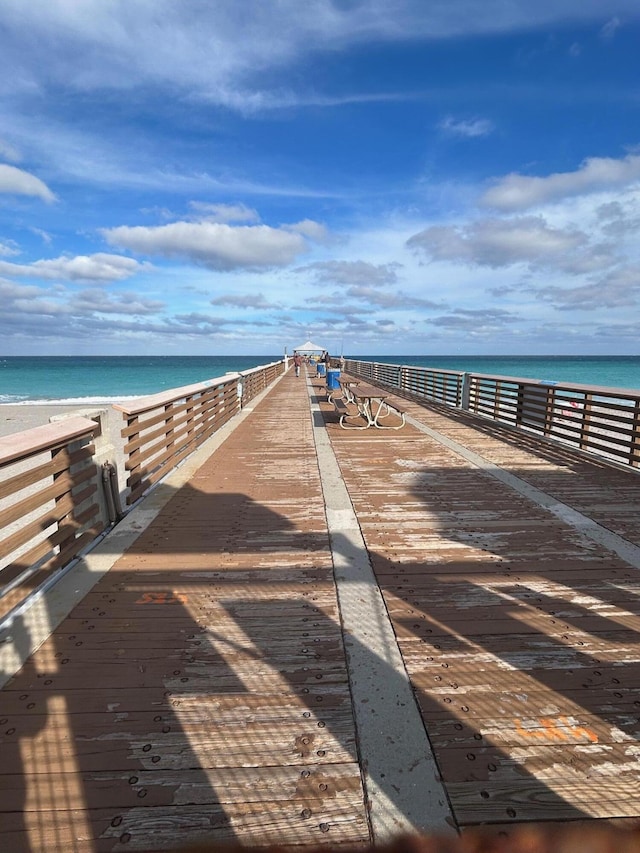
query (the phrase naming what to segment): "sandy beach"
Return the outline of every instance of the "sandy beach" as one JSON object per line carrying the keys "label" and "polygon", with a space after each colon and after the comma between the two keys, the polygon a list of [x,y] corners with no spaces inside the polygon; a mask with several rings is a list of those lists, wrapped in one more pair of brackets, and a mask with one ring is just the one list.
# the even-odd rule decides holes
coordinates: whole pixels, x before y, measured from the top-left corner
{"label": "sandy beach", "polygon": [[[77,411],[84,411],[87,407],[81,407],[76,404],[53,404],[42,404],[16,405],[6,404],[0,405],[0,437],[19,432],[49,423],[50,417],[61,414],[67,414]],[[101,408],[96,405],[91,408]]]}

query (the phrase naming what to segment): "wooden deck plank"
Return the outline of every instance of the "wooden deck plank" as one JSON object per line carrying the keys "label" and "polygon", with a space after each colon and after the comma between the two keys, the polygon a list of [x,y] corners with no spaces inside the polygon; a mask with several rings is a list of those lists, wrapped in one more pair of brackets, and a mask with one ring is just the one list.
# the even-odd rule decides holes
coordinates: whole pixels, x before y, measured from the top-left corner
{"label": "wooden deck plank", "polygon": [[183,769],[215,767],[234,767],[277,766],[300,763],[305,765],[343,763],[354,759],[356,751],[352,719],[338,721],[333,719],[321,729],[312,720],[306,725],[301,721],[275,725],[250,723],[220,726],[186,722],[178,716],[172,722],[153,730],[110,723],[108,728],[79,729],[74,715],[71,727],[66,717],[59,726],[50,723],[31,736],[28,726],[22,727],[22,741],[10,743],[7,737],[2,743],[4,773],[18,773],[24,765],[51,770],[57,765],[82,767],[83,771],[113,770],[144,769]]}
{"label": "wooden deck plank", "polygon": [[[143,770],[134,772],[102,771],[65,774],[62,783],[67,790],[91,790],[91,800],[100,802],[103,808],[136,808],[143,799],[145,806],[166,806],[247,803],[271,803],[295,801],[316,802],[320,808],[328,800],[340,800],[344,803],[355,803],[361,793],[360,770],[357,762],[332,765],[328,773],[321,767],[277,766],[187,769],[183,770]],[[5,815],[23,808],[27,811],[55,811],[59,806],[57,790],[61,783],[59,774],[43,771],[37,778],[38,795],[24,805],[23,783],[16,774],[0,774],[0,814]]]}
{"label": "wooden deck plank", "polygon": [[545,599],[561,605],[581,604],[586,610],[596,610],[608,605],[618,605],[620,609],[636,615],[640,606],[640,585],[637,580],[620,579],[615,582],[603,580],[597,583],[591,580],[577,581],[570,586],[542,578],[510,577],[483,577],[482,585],[467,577],[443,583],[432,575],[428,577],[388,580],[383,584],[387,593],[402,596],[409,593],[413,602],[426,608],[433,605],[434,597],[442,607],[456,610],[479,606],[504,606],[504,597],[526,603],[545,604]]}
{"label": "wooden deck plank", "polygon": [[[551,787],[536,784],[534,779],[528,784],[517,785],[507,782],[502,785],[494,783],[478,790],[476,783],[450,783],[450,790],[457,803],[459,819],[462,825],[474,825],[508,820],[510,816],[515,821],[522,822],[583,819],[588,816],[592,819],[637,817],[640,803],[640,787],[636,778],[631,774],[619,780],[611,781],[601,778],[594,780],[585,776],[568,783],[558,779]],[[571,804],[579,801],[579,806]]]}
{"label": "wooden deck plank", "polygon": [[[121,618],[116,616],[107,620],[78,618],[74,615],[65,619],[65,630],[58,635],[72,642],[91,642],[95,636],[107,638],[111,635],[125,633],[130,638],[139,633],[155,636],[159,629],[145,619],[132,617]],[[178,635],[187,639],[203,639],[209,630],[215,635],[218,622],[214,622],[210,630],[203,617],[201,622],[177,609],[163,616],[161,625],[163,635]],[[311,621],[307,612],[297,615],[289,615],[284,623],[280,619],[279,630],[295,632],[299,629],[301,633],[305,630],[321,631],[330,634],[339,630],[339,623],[328,619],[324,619]],[[256,631],[263,627],[264,632],[274,633],[269,624],[264,625],[263,620],[257,618],[252,620],[248,618],[243,624],[252,625],[252,631]]]}
{"label": "wooden deck plank", "polygon": [[[156,714],[152,711],[112,712],[74,712],[73,737],[91,740],[110,728],[114,738],[138,740],[142,737],[168,734],[177,728],[190,737],[196,737],[199,731],[206,728],[207,739],[239,737],[246,742],[247,738],[266,737],[270,726],[278,729],[274,737],[290,740],[292,731],[297,734],[302,728],[308,735],[325,734],[315,730],[326,728],[328,716],[332,734],[348,735],[352,717],[350,705],[346,703],[339,709],[333,705],[329,713],[317,708],[313,713],[297,697],[291,697],[290,705],[283,701],[265,707],[256,701],[262,697],[249,697],[254,701],[244,701],[236,695],[230,698],[229,708],[222,710],[219,703],[206,703],[206,697],[200,697],[191,703],[174,707],[170,712]],[[3,730],[0,734],[0,744],[7,746],[14,744],[22,737],[29,738],[33,744],[44,742],[49,735],[56,735],[58,743],[71,737],[65,711],[60,707],[57,713],[25,716],[19,714],[3,716]]]}
{"label": "wooden deck plank", "polygon": [[619,785],[620,798],[626,798],[625,783],[628,774],[637,778],[637,748],[629,749],[628,744],[583,744],[578,748],[571,744],[536,744],[525,747],[515,747],[508,751],[496,745],[484,747],[445,749],[440,753],[442,772],[446,774],[448,782],[482,782],[491,786],[495,784],[517,784],[519,780],[535,780],[542,785],[562,781],[575,780],[576,786],[589,778],[601,777]]}
{"label": "wooden deck plank", "polygon": [[554,696],[561,696],[567,690],[577,690],[581,688],[587,691],[592,687],[617,686],[640,690],[640,666],[634,664],[633,672],[623,665],[606,667],[593,664],[578,668],[568,668],[560,670],[533,668],[521,673],[518,669],[491,670],[490,675],[485,671],[468,668],[455,669],[448,667],[435,674],[421,670],[412,675],[412,679],[417,689],[434,692],[447,692],[452,682],[471,690],[488,691],[496,693],[502,690],[513,692],[520,690],[526,693],[529,688],[534,690],[545,688]]}
{"label": "wooden deck plank", "polygon": [[341,843],[360,843],[368,834],[364,810],[353,802],[329,799],[317,810],[305,800],[295,800],[285,807],[279,802],[236,803],[147,807],[143,805],[114,814],[113,808],[77,809],[43,812],[30,822],[28,813],[23,816],[13,813],[3,817],[3,835],[8,849],[19,850],[25,849],[50,850],[72,850],[76,853],[117,853],[129,850],[174,849],[188,838],[191,843],[209,842],[215,837],[218,843],[233,842],[241,838],[245,844],[261,845],[272,844],[309,845],[333,844],[333,839]]}
{"label": "wooden deck plank", "polygon": [[[341,683],[347,680],[343,661],[296,663],[289,659],[281,661],[276,668],[269,662],[232,667],[226,662],[215,664],[208,662],[185,664],[175,668],[165,662],[142,662],[135,660],[124,660],[120,663],[101,664],[99,672],[99,687],[117,692],[122,686],[144,689],[162,684],[165,689],[177,692],[205,694],[227,691],[238,693],[243,683],[243,678],[250,678],[260,683],[260,689],[270,692],[284,680],[290,684],[312,686],[320,681]],[[87,681],[87,665],[67,665],[56,671],[48,670],[39,673],[30,663],[25,666],[23,676],[13,689],[25,691],[46,687],[53,693],[81,687]]]}
{"label": "wooden deck plank", "polygon": [[583,711],[570,714],[553,714],[548,708],[546,714],[533,712],[511,717],[486,718],[475,715],[466,715],[464,720],[459,719],[433,720],[429,726],[430,739],[439,746],[463,749],[495,745],[506,746],[548,745],[597,743],[601,744],[624,743],[634,744],[640,738],[640,721],[631,708],[626,713],[590,714]]}
{"label": "wooden deck plank", "polygon": [[492,691],[488,685],[482,685],[477,691],[467,685],[454,682],[455,688],[447,684],[442,690],[420,691],[416,696],[425,720],[450,719],[463,724],[469,719],[484,719],[494,714],[501,718],[537,716],[541,717],[562,713],[573,715],[592,713],[608,719],[611,714],[640,713],[640,704],[636,687],[623,688],[618,685],[599,687],[591,685],[586,691],[581,686],[574,690],[564,688],[558,702],[545,685],[530,685],[530,689],[518,692],[517,685],[510,691]]}
{"label": "wooden deck plank", "polygon": [[493,574],[497,580],[507,577],[515,579],[526,578],[544,578],[548,572],[552,572],[554,581],[558,583],[579,581],[586,579],[617,582],[617,577],[623,577],[633,580],[636,576],[634,571],[629,565],[618,559],[606,559],[600,558],[575,560],[565,559],[561,563],[542,560],[516,562],[502,558],[474,560],[472,566],[444,561],[437,556],[430,561],[392,562],[381,558],[376,554],[372,556],[381,582],[386,582],[387,578],[437,577],[442,581],[452,575],[462,575],[467,578],[476,578],[479,573]]}
{"label": "wooden deck plank", "polygon": [[249,714],[257,708],[270,707],[272,703],[278,706],[304,708],[315,714],[320,708],[342,709],[346,703],[350,705],[350,694],[347,682],[320,683],[316,682],[312,689],[293,685],[289,691],[249,693],[244,689],[239,692],[188,695],[185,691],[175,693],[158,685],[143,689],[124,687],[113,690],[102,686],[73,688],[64,692],[63,702],[51,702],[51,691],[43,687],[25,692],[19,689],[0,691],[0,719],[10,721],[12,713],[21,716],[67,714],[69,708],[78,709],[78,713],[109,713],[118,714],[148,711],[158,714],[173,713],[174,709],[211,708],[217,713],[237,713],[242,720],[242,714]]}
{"label": "wooden deck plank", "polygon": [[[269,660],[281,658],[304,659],[323,659],[342,656],[341,638],[337,636],[315,636],[311,634],[305,638],[290,633],[274,638],[273,634],[263,633],[258,644],[255,634],[248,639],[246,633],[236,627],[235,633],[230,625],[229,631],[199,635],[203,638],[176,642],[174,636],[154,638],[139,632],[131,639],[121,634],[101,635],[93,634],[90,641],[79,647],[72,641],[65,645],[49,646],[43,652],[50,650],[52,654],[51,664],[56,668],[72,663],[86,665],[92,663],[101,664],[112,662],[126,663],[132,660],[162,660],[176,663],[201,661],[212,662],[221,659],[221,652],[216,646],[224,647],[224,659],[231,662],[244,653],[259,658],[265,656],[260,647],[269,642]],[[149,641],[144,644],[145,635]]]}
{"label": "wooden deck plank", "polygon": [[[485,653],[497,656],[518,653],[541,654],[542,658],[549,652],[563,647],[604,659],[609,651],[616,656],[620,652],[634,653],[640,651],[640,637],[637,632],[625,629],[621,626],[619,631],[601,631],[593,634],[573,628],[535,635],[513,631],[508,634],[482,633],[481,649]],[[462,650],[466,646],[469,654],[480,648],[480,644],[455,632],[451,632],[437,638],[418,638],[408,630],[402,640],[407,643],[407,653],[423,651],[425,654],[438,653],[445,658],[447,654],[460,652],[463,659],[466,653]]]}
{"label": "wooden deck plank", "polygon": [[[394,608],[398,635],[406,640],[432,638],[438,636],[463,635],[472,641],[474,637],[482,637],[488,634],[508,634],[514,631],[514,622],[518,622],[515,629],[519,634],[530,633],[544,634],[551,637],[574,629],[580,634],[585,632],[594,634],[603,626],[602,618],[569,611],[562,616],[532,612],[520,615],[515,618],[500,618],[501,613],[491,619],[490,628],[482,621],[468,619],[448,618],[444,624],[435,617],[406,606]],[[607,622],[607,632],[611,633],[618,629],[624,634],[631,630],[640,632],[640,617],[616,614],[615,619],[609,618]]]}

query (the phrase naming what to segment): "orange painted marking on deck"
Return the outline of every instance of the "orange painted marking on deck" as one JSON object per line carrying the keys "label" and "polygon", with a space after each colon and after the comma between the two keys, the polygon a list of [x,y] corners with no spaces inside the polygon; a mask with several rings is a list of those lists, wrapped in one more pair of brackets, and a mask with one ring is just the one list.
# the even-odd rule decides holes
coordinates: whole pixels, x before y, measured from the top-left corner
{"label": "orange painted marking on deck", "polygon": [[570,724],[566,717],[559,717],[560,721],[568,726],[575,734],[583,736],[593,743],[597,743],[599,739],[597,734],[592,730],[584,726]]}
{"label": "orange painted marking on deck", "polygon": [[186,604],[187,600],[187,595],[170,592],[144,592],[140,598],[136,600],[135,604]]}
{"label": "orange painted marking on deck", "polygon": [[598,743],[598,735],[592,730],[584,726],[571,723],[567,717],[560,717],[556,720],[549,718],[539,718],[535,721],[540,728],[526,728],[520,719],[515,719],[516,731],[525,738],[547,740],[551,739],[566,742],[572,740],[572,736],[584,737],[592,743]]}

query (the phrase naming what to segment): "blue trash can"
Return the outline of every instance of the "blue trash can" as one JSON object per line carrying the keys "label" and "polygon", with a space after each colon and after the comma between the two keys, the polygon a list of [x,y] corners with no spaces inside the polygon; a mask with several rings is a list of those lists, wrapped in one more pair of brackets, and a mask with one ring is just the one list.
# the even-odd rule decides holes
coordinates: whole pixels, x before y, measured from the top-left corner
{"label": "blue trash can", "polygon": [[323,362],[318,362],[316,366],[317,368],[317,376],[324,377],[325,375],[326,370],[326,366]]}
{"label": "blue trash can", "polygon": [[326,382],[327,388],[332,389],[340,389],[339,379],[341,371],[338,369],[329,368],[327,371],[327,377]]}

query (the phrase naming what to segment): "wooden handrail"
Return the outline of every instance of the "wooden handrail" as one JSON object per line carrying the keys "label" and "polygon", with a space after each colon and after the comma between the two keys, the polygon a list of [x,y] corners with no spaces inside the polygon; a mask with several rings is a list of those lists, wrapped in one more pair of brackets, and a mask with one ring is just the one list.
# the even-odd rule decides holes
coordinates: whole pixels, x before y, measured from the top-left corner
{"label": "wooden handrail", "polygon": [[182,399],[200,394],[211,388],[219,387],[231,382],[237,382],[241,373],[230,373],[223,376],[202,382],[167,390],[167,391],[114,404],[113,408],[127,415],[141,414],[175,402]]}
{"label": "wooden handrail", "polygon": [[55,449],[83,436],[94,433],[98,428],[98,423],[83,417],[73,417],[65,420],[37,427],[6,436],[0,437],[0,468],[12,462],[23,460],[43,451]]}

